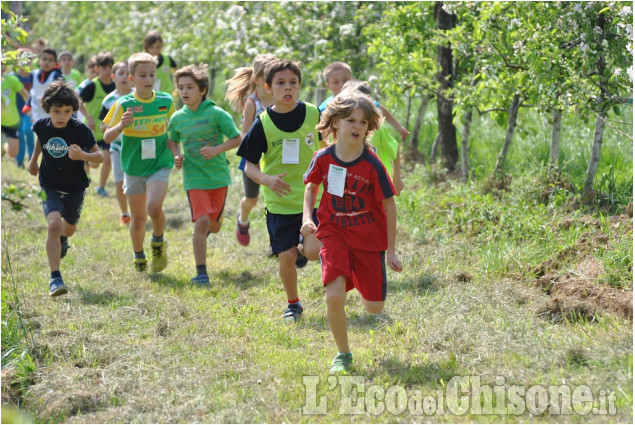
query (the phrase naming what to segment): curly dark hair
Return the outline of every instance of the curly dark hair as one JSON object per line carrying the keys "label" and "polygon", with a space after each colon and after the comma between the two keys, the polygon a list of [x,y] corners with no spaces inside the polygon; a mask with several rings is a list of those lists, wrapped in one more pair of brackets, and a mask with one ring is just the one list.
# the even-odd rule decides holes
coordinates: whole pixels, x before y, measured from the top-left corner
{"label": "curly dark hair", "polygon": [[49,85],[45,90],[42,97],[41,104],[42,108],[45,112],[49,113],[51,106],[71,106],[75,112],[79,109],[79,99],[77,95],[70,84],[65,82],[63,79],[58,79]]}

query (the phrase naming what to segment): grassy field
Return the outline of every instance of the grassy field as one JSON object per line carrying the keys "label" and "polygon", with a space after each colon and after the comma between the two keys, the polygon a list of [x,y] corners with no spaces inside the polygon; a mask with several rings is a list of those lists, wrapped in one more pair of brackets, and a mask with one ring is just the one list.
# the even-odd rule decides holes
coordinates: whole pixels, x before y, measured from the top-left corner
{"label": "grassy field", "polygon": [[[61,270],[71,292],[53,301],[47,297],[48,266],[44,248],[46,226],[37,197],[37,179],[4,158],[2,162],[3,195],[11,186],[31,196],[22,201],[28,208],[18,212],[2,201],[2,392],[3,416],[8,406],[19,406],[21,413],[38,422],[98,423],[155,422],[345,422],[547,422],[633,423],[632,255],[632,199],[603,208],[581,205],[570,184],[549,181],[543,168],[525,163],[524,171],[505,181],[479,180],[463,185],[433,166],[406,164],[406,191],[397,200],[399,215],[398,250],[405,270],[401,275],[390,271],[386,311],[376,316],[366,315],[356,292],[348,294],[349,334],[356,365],[350,376],[362,383],[365,391],[351,403],[362,410],[346,409],[352,393],[343,380],[329,381],[328,368],[336,351],[326,319],[319,264],[311,263],[297,274],[305,313],[299,324],[282,323],[279,317],[286,303],[274,260],[266,258],[268,241],[261,200],[252,217],[252,244],[241,248],[234,236],[234,215],[243,189],[231,154],[234,182],[229,193],[223,229],[208,239],[208,267],[213,284],[205,289],[189,284],[195,272],[191,244],[192,227],[181,172],[173,171],[165,205],[170,265],[158,276],[134,272],[128,230],[119,226],[115,198],[100,199],[90,187],[79,226]],[[572,414],[554,415],[555,403],[546,402],[543,408],[488,412],[487,391],[463,388],[471,407],[464,413],[449,408],[424,411],[416,399],[427,396],[439,401],[456,392],[457,377],[467,377],[497,389],[564,386],[572,390],[587,385],[601,414],[585,413],[578,402]],[[608,141],[606,149],[611,156],[621,148]],[[312,408],[322,399],[324,408]]]}

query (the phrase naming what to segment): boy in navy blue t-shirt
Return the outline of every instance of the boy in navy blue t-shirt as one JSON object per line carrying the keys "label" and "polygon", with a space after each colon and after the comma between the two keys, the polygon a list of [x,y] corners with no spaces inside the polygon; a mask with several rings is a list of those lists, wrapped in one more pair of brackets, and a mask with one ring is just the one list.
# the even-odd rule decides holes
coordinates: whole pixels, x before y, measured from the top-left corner
{"label": "boy in navy blue t-shirt", "polygon": [[[46,249],[51,272],[49,283],[49,296],[63,295],[68,292],[59,270],[60,261],[65,255],[68,248],[67,238],[73,235],[80,217],[84,199],[85,191],[89,184],[84,167],[84,161],[99,163],[103,161],[103,155],[97,145],[90,129],[71,115],[79,109],[79,99],[70,85],[59,79],[49,85],[43,93],[41,104],[42,108],[49,116],[36,121],[33,126],[33,130],[37,137],[34,152],[28,166],[29,172],[34,176],[38,175],[41,188],[46,193],[46,200],[41,202],[47,221],[47,230]],[[38,166],[38,158],[42,153],[42,162]]]}

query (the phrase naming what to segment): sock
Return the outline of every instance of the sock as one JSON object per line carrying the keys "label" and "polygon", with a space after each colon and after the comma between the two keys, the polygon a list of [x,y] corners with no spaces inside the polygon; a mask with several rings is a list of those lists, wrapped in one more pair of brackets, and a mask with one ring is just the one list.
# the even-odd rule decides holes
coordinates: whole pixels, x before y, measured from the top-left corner
{"label": "sock", "polygon": [[249,219],[246,220],[248,221],[243,221],[240,217],[239,215],[238,219],[239,223],[244,226],[248,224],[249,224]]}
{"label": "sock", "polygon": [[129,212],[123,212],[125,213],[121,213],[122,218],[124,216],[128,216],[128,217],[130,216]]}
{"label": "sock", "polygon": [[196,265],[197,275],[207,275],[206,265]]}
{"label": "sock", "polygon": [[139,259],[146,258],[146,256],[143,249],[142,250],[138,252],[134,252],[134,255],[135,259]]}
{"label": "sock", "polygon": [[352,354],[351,352],[347,353],[343,353],[339,352],[338,353],[337,355],[340,356],[351,356],[352,358]]}
{"label": "sock", "polygon": [[164,241],[163,235],[159,236],[154,236],[156,235],[152,234],[151,242],[160,242]]}
{"label": "sock", "polygon": [[58,270],[54,271],[52,271],[51,274],[51,278],[61,278],[62,276],[61,277],[61,272]]}
{"label": "sock", "polygon": [[299,298],[298,298],[294,300],[288,300],[288,306],[302,307],[302,305]]}

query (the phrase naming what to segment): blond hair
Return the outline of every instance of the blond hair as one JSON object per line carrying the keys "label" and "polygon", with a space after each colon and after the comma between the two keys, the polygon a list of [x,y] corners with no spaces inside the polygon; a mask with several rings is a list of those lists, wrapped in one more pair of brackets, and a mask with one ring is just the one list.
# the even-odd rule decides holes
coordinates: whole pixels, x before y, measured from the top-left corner
{"label": "blond hair", "polygon": [[119,61],[115,63],[112,68],[112,73],[113,75],[117,73],[119,69],[121,69],[124,67],[128,68],[128,62],[126,61]]}
{"label": "blond hair", "polygon": [[135,53],[128,58],[129,74],[134,76],[134,73],[138,64],[143,63],[152,63],[156,65],[156,61],[153,56],[146,52],[138,52],[140,53]]}
{"label": "blond hair", "polygon": [[189,77],[193,79],[199,88],[199,90],[204,91],[203,97],[207,96],[209,89],[209,79],[207,74],[208,66],[205,64],[196,65],[192,64],[184,67],[176,71],[174,75],[174,79],[178,87],[178,79],[185,77]]}
{"label": "blond hair", "polygon": [[225,98],[230,104],[233,109],[239,112],[243,110],[247,96],[254,92],[257,88],[256,81],[259,77],[264,77],[264,71],[267,64],[277,58],[272,54],[257,54],[251,67],[241,67],[236,69],[232,77],[225,81],[226,86],[226,91]]}
{"label": "blond hair", "polygon": [[369,146],[368,140],[373,132],[379,128],[383,121],[383,117],[380,111],[370,97],[356,90],[347,89],[342,91],[329,102],[321,116],[320,122],[316,128],[322,134],[323,140],[327,140],[331,134],[335,142],[337,142],[337,132],[334,127],[334,123],[351,115],[355,109],[361,109],[368,121],[368,127],[367,132],[364,136],[364,145]]}
{"label": "blond hair", "polygon": [[348,73],[352,75],[352,71],[350,66],[347,64],[343,62],[333,62],[328,65],[323,71],[323,75],[325,82],[329,82],[329,77],[332,72],[339,70],[344,70],[348,71]]}

